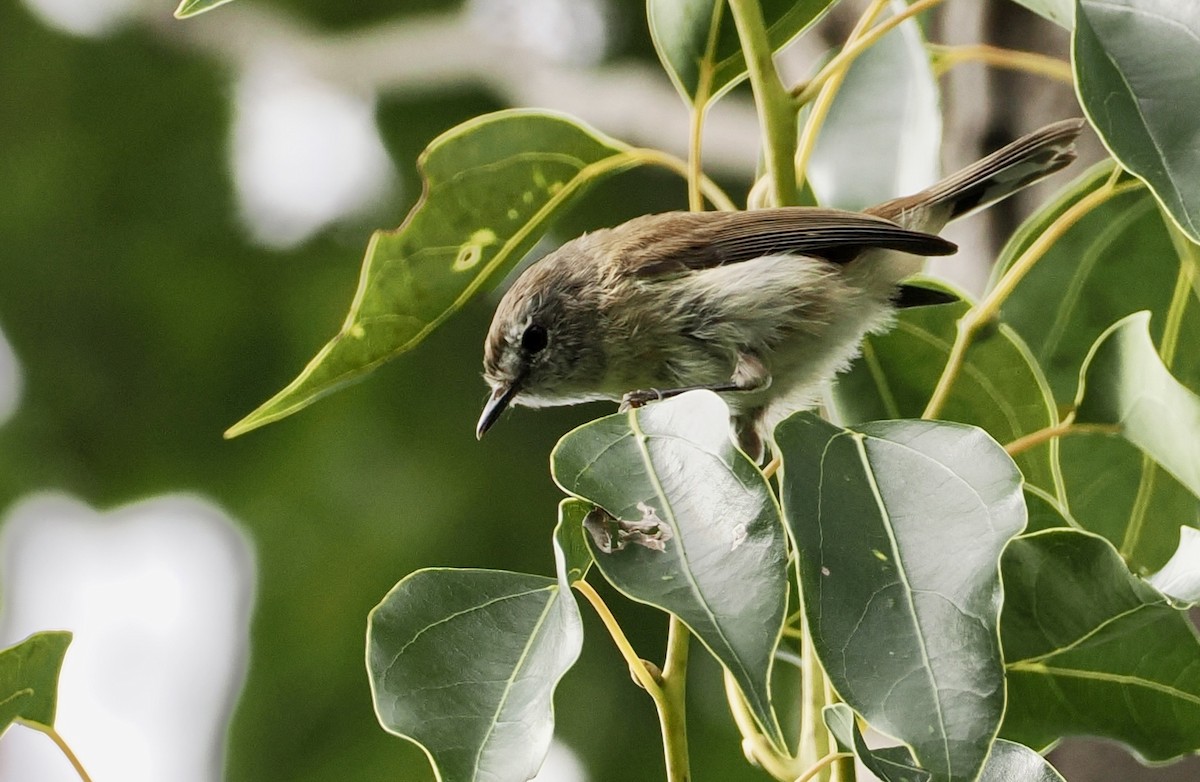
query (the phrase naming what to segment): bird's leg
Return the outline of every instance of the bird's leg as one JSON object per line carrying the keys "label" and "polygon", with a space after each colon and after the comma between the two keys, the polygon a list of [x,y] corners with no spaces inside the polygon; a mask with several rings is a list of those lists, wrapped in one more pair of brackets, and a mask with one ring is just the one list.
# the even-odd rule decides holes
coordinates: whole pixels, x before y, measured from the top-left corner
{"label": "bird's leg", "polygon": [[643,518],[635,521],[628,521],[615,518],[599,507],[593,508],[584,518],[583,525],[597,546],[603,553],[608,554],[624,549],[628,545],[639,545],[655,551],[665,551],[665,545],[673,536],[673,531],[669,525],[658,517],[655,508],[640,502],[637,507]]}
{"label": "bird's leg", "polygon": [[770,372],[759,358],[753,354],[739,352],[736,366],[730,380],[724,383],[697,385],[667,389],[644,389],[631,391],[623,395],[619,410],[623,412],[646,405],[651,402],[669,398],[694,390],[709,390],[717,393],[760,390],[769,386],[771,382]]}

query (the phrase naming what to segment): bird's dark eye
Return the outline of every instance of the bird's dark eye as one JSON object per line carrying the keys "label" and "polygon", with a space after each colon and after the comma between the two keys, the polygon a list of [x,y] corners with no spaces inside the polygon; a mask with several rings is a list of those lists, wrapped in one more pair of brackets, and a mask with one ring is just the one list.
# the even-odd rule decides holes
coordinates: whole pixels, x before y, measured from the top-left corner
{"label": "bird's dark eye", "polygon": [[521,341],[522,348],[527,352],[531,354],[539,352],[547,346],[548,342],[548,334],[545,328],[537,324],[531,324],[525,330],[522,336]]}

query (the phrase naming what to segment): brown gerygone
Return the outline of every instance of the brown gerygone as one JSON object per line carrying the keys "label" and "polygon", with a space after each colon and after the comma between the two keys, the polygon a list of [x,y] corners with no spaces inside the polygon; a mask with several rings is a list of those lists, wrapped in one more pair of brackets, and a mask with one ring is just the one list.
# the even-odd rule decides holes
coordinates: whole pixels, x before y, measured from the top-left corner
{"label": "brown gerygone", "polygon": [[822,386],[855,357],[865,334],[886,328],[896,306],[906,305],[901,280],[920,270],[924,257],[954,253],[956,246],[934,234],[950,220],[985,207],[1062,168],[1074,159],[1073,143],[1084,123],[1077,119],[1058,122],[1022,138],[923,191],[880,204],[861,213],[806,207],[785,207],[742,212],[676,212],[645,216],[574,239],[527,268],[500,301],[485,342],[484,377],[493,390],[476,428],[480,438],[509,405],[548,406],[606,399],[637,405],[701,387],[720,393],[730,406],[740,442],[747,452],[760,457],[762,436],[786,414],[814,403]]}

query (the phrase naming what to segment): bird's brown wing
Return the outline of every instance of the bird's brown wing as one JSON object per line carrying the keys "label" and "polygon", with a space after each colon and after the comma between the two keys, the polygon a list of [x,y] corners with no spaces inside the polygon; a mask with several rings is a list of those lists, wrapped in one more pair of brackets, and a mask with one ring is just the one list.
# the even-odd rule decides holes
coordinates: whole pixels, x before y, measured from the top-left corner
{"label": "bird's brown wing", "polygon": [[656,276],[735,263],[773,254],[789,254],[821,258],[837,264],[848,263],[867,249],[884,248],[925,256],[947,255],[957,251],[956,245],[936,235],[906,229],[886,219],[860,213],[805,207],[794,207],[739,212],[671,213],[648,216],[631,221],[617,231],[629,230],[630,242],[622,242],[621,261],[627,272],[637,276]]}

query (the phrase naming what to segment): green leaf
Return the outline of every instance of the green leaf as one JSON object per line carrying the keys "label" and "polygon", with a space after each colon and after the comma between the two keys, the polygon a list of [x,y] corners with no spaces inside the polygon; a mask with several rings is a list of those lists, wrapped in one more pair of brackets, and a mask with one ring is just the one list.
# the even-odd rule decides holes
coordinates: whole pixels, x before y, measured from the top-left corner
{"label": "green leaf", "polygon": [[1149,761],[1164,761],[1200,749],[1200,639],[1186,616],[1151,586],[1129,573],[1112,545],[1102,538],[1075,530],[1050,530],[1018,538],[1006,549],[1002,562],[1005,596],[1001,625],[1003,646],[1007,662],[1009,703],[1001,735],[1032,747],[1045,747],[1063,736],[1084,735],[1107,737],[1129,745]]}
{"label": "green leaf", "polygon": [[1074,0],[1015,0],[1020,4],[1049,20],[1068,30],[1072,29],[1074,25]]}
{"label": "green leaf", "polygon": [[16,719],[50,727],[54,724],[57,701],[58,680],[65,653],[72,639],[72,633],[61,631],[47,631],[33,634],[21,642],[0,652],[0,734]]}
{"label": "green leaf", "polygon": [[783,739],[771,705],[769,683],[774,654],[784,625],[788,591],[786,540],[777,504],[760,470],[732,444],[726,403],[710,392],[695,392],[600,419],[572,431],[559,441],[551,457],[554,479],[563,490],[598,506],[615,519],[639,522],[651,512],[671,529],[662,552],[635,544],[606,555],[593,546],[597,567],[616,588],[631,598],[667,611],[681,619],[735,678],[760,726],[782,747]]}
{"label": "green leaf", "polygon": [[558,579],[500,571],[429,569],[415,572],[401,581],[369,615],[367,662],[376,714],[384,729],[418,744],[432,760],[440,782],[524,782],[536,774],[549,748],[554,722],[552,695],[558,681],[577,659],[583,639],[578,607],[566,591],[564,570]]}
{"label": "green leaf", "polygon": [[1165,595],[1186,604],[1194,604],[1200,601],[1200,531],[1190,527],[1182,527],[1179,545],[1175,553],[1162,569],[1146,580]]}
{"label": "green leaf", "polygon": [[[1200,344],[1200,305],[1195,284],[1195,246],[1171,235],[1151,194],[1141,187],[1105,201],[1056,239],[1002,305],[1001,319],[1013,327],[1031,348],[1060,405],[1074,402],[1083,360],[1098,337],[1117,320],[1138,310],[1151,310],[1155,343],[1165,347]],[[1179,524],[1195,524],[1198,503],[1191,493],[1130,444],[1119,438],[1088,435],[1064,438],[1059,445],[1068,512],[1080,525],[1111,540],[1131,564],[1148,573],[1159,568],[1176,548]],[[1001,254],[995,279],[999,278],[1062,213],[1106,184],[1114,166],[1105,162],[1089,171],[1024,224]],[[1172,349],[1163,353],[1173,374],[1192,389],[1200,388],[1200,351]]]}
{"label": "green leaf", "polygon": [[[647,12],[650,32],[661,61],[685,102],[701,108],[719,97],[746,77],[747,69],[740,42],[725,0],[647,0]],[[764,0],[761,4],[769,42],[773,50],[778,51],[823,16],[835,0]]]}
{"label": "green leaf", "polygon": [[1028,521],[1026,527],[1026,532],[1032,532],[1047,529],[1079,527],[1077,523],[1070,519],[1064,508],[1055,500],[1037,489],[1026,484],[1024,491],[1026,502]]}
{"label": "green leaf", "polygon": [[1195,241],[1200,242],[1200,146],[1197,142],[1197,119],[1200,108],[1200,4],[1175,0],[1077,0],[1075,30],[1072,49],[1078,94],[1086,114],[1115,158],[1127,169],[1148,183],[1179,227]]}
{"label": "green leaf", "polygon": [[991,753],[977,782],[1065,782],[1064,778],[1037,752],[1024,745],[999,738],[993,745]]}
{"label": "green leaf", "polygon": [[210,10],[231,1],[232,0],[182,0],[174,13],[175,18],[182,19],[192,17]]}
{"label": "green leaf", "polygon": [[[821,205],[853,210],[861,210],[889,199],[921,190],[939,179],[942,130],[941,111],[938,87],[920,27],[915,20],[906,21],[881,39],[853,62],[821,128],[806,174]],[[892,12],[907,8],[905,3],[893,0]]]}
{"label": "green leaf", "polygon": [[[825,707],[823,714],[824,721],[838,744],[839,751],[854,752],[864,766],[883,782],[926,782],[930,777],[929,772],[917,767],[909,750],[902,746],[871,749],[866,744],[857,725],[854,714],[845,703]],[[977,782],[1066,782],[1044,758],[1028,747],[1001,739],[995,742]]]}
{"label": "green leaf", "polygon": [[542,111],[512,110],[476,117],[433,140],[417,161],[425,183],[422,196],[398,230],[375,232],[368,246],[357,291],[341,331],[317,353],[297,379],[225,433],[230,438],[286,416],[359,378],[383,362],[412,349],[486,284],[498,281],[533,247],[553,219],[589,186],[605,176],[638,165],[639,159],[629,148],[565,116]]}
{"label": "green leaf", "polygon": [[[871,334],[863,341],[862,352],[849,371],[840,375],[833,389],[832,401],[839,420],[850,426],[873,420],[920,417],[941,375],[956,335],[956,323],[971,306],[965,301],[951,304],[900,310],[894,328],[883,335]],[[963,368],[942,411],[941,418],[979,426],[1003,444],[1058,422],[1055,404],[1042,373],[1020,336],[1005,325],[980,335],[966,355]],[[1038,447],[1021,454],[1015,459],[1028,483],[1055,498],[1063,492],[1052,447]]]}
{"label": "green leaf", "polygon": [[1076,410],[1076,424],[1118,425],[1122,436],[1142,450],[1196,495],[1200,497],[1200,398],[1177,381],[1162,363],[1149,332],[1150,312],[1141,312],[1127,316],[1102,334],[1084,362]]}
{"label": "green leaf", "polygon": [[844,703],[837,703],[823,708],[823,719],[841,752],[853,752],[868,770],[883,782],[927,782],[932,777],[929,772],[918,767],[906,747],[889,747],[871,750],[867,745],[858,727],[853,711]]}
{"label": "green leaf", "polygon": [[554,532],[554,541],[557,563],[561,580],[566,587],[585,578],[594,561],[586,536],[583,523],[593,506],[588,503],[575,499],[563,499],[559,506],[559,520]]}
{"label": "green leaf", "polygon": [[907,743],[933,780],[973,779],[983,764],[1004,710],[1004,676],[997,631],[1000,597],[999,558],[1002,548],[1026,523],[1020,473],[1008,455],[982,430],[965,425],[927,421],[881,421],[846,430],[803,412],[781,422],[774,434],[783,462],[782,494],[785,516],[795,541],[804,605],[817,652],[839,696],[874,727]]}

